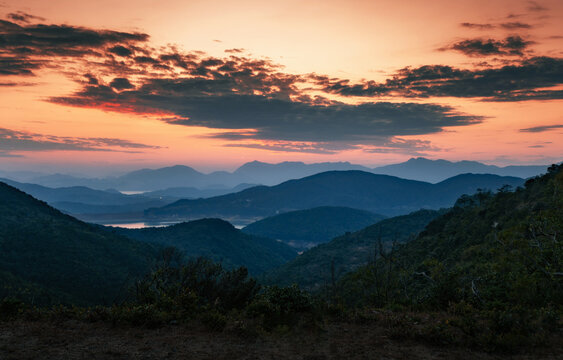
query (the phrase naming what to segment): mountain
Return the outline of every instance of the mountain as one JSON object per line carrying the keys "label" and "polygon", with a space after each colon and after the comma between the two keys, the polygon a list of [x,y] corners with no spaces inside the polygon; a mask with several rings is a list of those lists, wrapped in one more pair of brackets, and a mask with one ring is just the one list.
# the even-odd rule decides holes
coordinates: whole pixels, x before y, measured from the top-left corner
{"label": "mountain", "polygon": [[348,162],[330,162],[307,164],[300,162],[283,162],[275,164],[271,164],[257,161],[253,161],[245,164],[240,167],[233,172],[232,176],[238,178],[241,182],[245,181],[249,181],[266,185],[276,185],[282,182],[292,179],[297,179],[323,172],[330,171],[340,171],[353,170],[370,171],[370,169],[364,166],[351,164]]}
{"label": "mountain", "polygon": [[385,217],[367,211],[343,207],[337,207],[326,206],[303,210],[293,211],[270,217],[263,219],[248,225],[241,230],[246,233],[281,240],[293,247],[300,249],[305,249],[326,242],[335,237],[344,233],[358,230],[383,219]]}
{"label": "mountain", "polygon": [[481,174],[490,174],[502,176],[510,176],[523,178],[527,178],[545,173],[547,169],[547,165],[514,166],[500,167],[492,165],[486,165],[482,163],[474,161],[466,161],[452,162],[445,160],[432,160],[420,157],[418,158],[412,158],[405,162],[375,168],[371,171],[377,174],[384,174],[409,179],[436,183],[457,175],[468,173]]}
{"label": "mountain", "polygon": [[415,237],[432,220],[446,211],[420,210],[410,214],[382,220],[357,232],[345,234],[335,238],[329,242],[312,248],[302,253],[298,257],[284,265],[264,275],[263,282],[283,286],[295,283],[305,289],[315,291],[331,283],[332,279],[331,269],[334,268],[335,281],[345,274],[359,267],[372,262],[380,240],[384,248],[389,248],[392,242],[403,243]]}
{"label": "mountain", "polygon": [[442,309],[457,304],[472,304],[476,308],[493,309],[504,313],[503,320],[515,316],[520,319],[534,309],[557,309],[563,297],[563,246],[559,237],[563,230],[563,165],[552,165],[545,175],[527,180],[523,188],[518,188],[515,192],[503,191],[496,193],[481,192],[471,196],[462,196],[451,210],[430,222],[417,238],[407,243],[370,266],[365,266],[345,276],[339,286],[342,295],[352,302],[358,302],[361,296],[377,306],[392,302]]}
{"label": "mountain", "polygon": [[121,190],[136,191],[134,190],[142,191],[162,189],[187,185],[195,187],[205,186],[207,182],[206,175],[197,171],[190,167],[181,165],[174,166],[157,169],[142,169],[128,173],[113,180],[114,187]]}
{"label": "mountain", "polygon": [[294,258],[297,254],[294,249],[278,241],[246,234],[235,228],[228,222],[218,219],[202,219],[160,228],[128,229],[120,228],[115,228],[111,231],[124,235],[133,239],[160,245],[176,247],[184,252],[186,256],[191,257],[205,256],[220,262],[228,267],[244,266],[248,268],[249,272],[255,275],[278,266]]}
{"label": "mountain", "polygon": [[143,193],[142,195],[147,197],[154,198],[173,200],[196,198],[205,198],[223,195],[229,193],[238,192],[257,185],[258,184],[251,184],[243,183],[231,188],[214,188],[200,189],[193,187],[177,187]]}
{"label": "mountain", "polygon": [[80,304],[109,304],[122,298],[125,289],[135,277],[143,275],[148,269],[149,264],[155,257],[156,251],[153,246],[105,231],[96,226],[85,223],[66,215],[44,203],[0,181],[0,297],[16,296],[37,304],[69,303]]}
{"label": "mountain", "polygon": [[388,165],[371,169],[367,167],[346,162],[330,162],[307,164],[300,162],[284,162],[273,164],[256,161],[245,163],[233,172],[217,171],[206,174],[195,170],[189,166],[179,165],[154,169],[143,169],[134,171],[121,176],[100,178],[84,178],[62,174],[55,174],[47,175],[30,172],[0,172],[0,176],[23,182],[34,183],[50,187],[85,186],[94,189],[102,190],[112,188],[124,191],[155,191],[170,188],[196,188],[201,190],[231,188],[243,183],[262,184],[270,186],[276,185],[291,179],[297,179],[328,171],[341,171],[356,170],[394,176],[408,179],[435,183],[460,174],[469,173],[483,174],[487,173],[502,176],[510,176],[526,178],[546,172],[547,166],[512,166],[502,167],[487,165],[473,161],[452,162],[444,160],[431,160],[423,158],[412,158],[406,162],[397,164]]}
{"label": "mountain", "polygon": [[[50,187],[84,186],[99,190],[114,188],[123,191],[156,191],[169,188],[196,188],[200,190],[215,189],[228,189],[245,183],[275,185],[290,179],[300,178],[321,172],[332,170],[371,170],[365,167],[344,162],[307,164],[300,162],[285,162],[274,164],[253,161],[243,165],[233,172],[218,171],[207,174],[199,172],[188,166],[178,165],[154,169],[143,169],[134,171],[118,177],[96,178],[81,178],[69,175],[60,174],[44,175],[32,177],[27,176],[26,181]],[[11,173],[6,173],[6,177],[10,178]]]}
{"label": "mountain", "polygon": [[111,214],[136,213],[141,214],[144,209],[155,206],[163,206],[179,198],[174,198],[167,200],[163,200],[140,195],[125,195],[115,191],[108,191],[96,190],[81,186],[77,186],[61,188],[51,188],[34,184],[21,183],[5,179],[0,179],[11,186],[29,194],[38,199],[46,202],[50,205],[64,212],[75,215],[88,214]]}
{"label": "mountain", "polygon": [[[181,200],[160,208],[147,209],[145,213],[146,219],[165,219],[172,220],[205,217],[219,217],[227,219],[233,218],[246,220],[266,217],[286,212],[322,206],[342,206],[365,210],[388,216],[402,215],[423,208],[435,209],[452,206],[457,198],[464,193],[472,193],[479,189],[497,189],[506,184],[517,187],[525,181],[519,178],[469,174],[461,175],[454,181],[435,184],[410,180],[384,175],[378,175],[360,171],[330,171],[296,180],[291,180],[272,187],[258,186],[235,193],[206,199],[188,200]],[[464,182],[464,178],[469,178],[470,185]],[[460,184],[458,189],[455,184]]]}

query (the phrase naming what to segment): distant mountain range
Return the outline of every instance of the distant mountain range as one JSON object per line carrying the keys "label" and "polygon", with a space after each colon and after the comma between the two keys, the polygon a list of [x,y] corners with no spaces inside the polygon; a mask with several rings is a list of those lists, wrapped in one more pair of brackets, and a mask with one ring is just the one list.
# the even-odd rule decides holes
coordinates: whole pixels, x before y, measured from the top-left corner
{"label": "distant mountain range", "polygon": [[82,178],[64,174],[41,175],[31,172],[12,172],[0,171],[0,176],[18,181],[38,184],[50,187],[84,186],[94,189],[102,190],[107,189],[117,189],[121,191],[153,191],[171,188],[196,188],[200,190],[225,190],[245,183],[250,184],[276,185],[288,180],[301,178],[327,171],[338,171],[357,170],[434,183],[442,181],[450,177],[465,173],[488,174],[526,178],[545,173],[547,166],[514,166],[500,167],[472,161],[451,162],[444,160],[431,160],[423,158],[414,158],[402,163],[373,168],[352,164],[348,162],[331,162],[308,164],[301,162],[285,162],[274,164],[255,161],[244,164],[233,172],[218,171],[207,174],[197,171],[189,166],[179,165],[155,169],[143,169],[131,172],[118,177],[96,178]]}
{"label": "distant mountain range", "polygon": [[293,211],[266,218],[250,224],[241,230],[246,233],[281,240],[285,243],[293,247],[301,250],[309,248],[329,241],[333,238],[344,233],[358,230],[382,220],[384,216],[375,214],[367,211],[343,207],[324,206],[303,210]]}
{"label": "distant mountain range", "polygon": [[493,165],[486,165],[482,163],[474,161],[466,161],[452,162],[444,160],[431,160],[420,157],[410,159],[406,162],[379,167],[373,169],[373,173],[390,175],[403,178],[436,183],[457,175],[466,173],[481,174],[490,174],[502,176],[510,176],[523,178],[527,178],[539,175],[545,173],[547,169],[548,165],[535,166],[537,165],[500,167]]}
{"label": "distant mountain range", "polygon": [[342,206],[365,210],[388,216],[405,214],[422,208],[435,209],[452,206],[457,198],[463,194],[472,194],[479,189],[495,190],[506,184],[515,187],[523,184],[524,180],[520,178],[470,174],[459,175],[437,184],[403,179],[385,175],[378,175],[361,171],[329,171],[300,179],[288,181],[272,187],[264,186],[253,187],[240,192],[206,199],[183,200],[158,208],[152,208],[145,211],[146,219],[161,219],[174,220],[207,217],[250,219],[271,216],[291,211],[307,209],[320,206]]}
{"label": "distant mountain range", "polygon": [[62,211],[88,221],[100,221],[113,219],[141,219],[143,212],[146,208],[163,206],[181,199],[210,197],[243,190],[254,185],[250,184],[242,184],[230,189],[211,189],[201,190],[194,188],[173,188],[140,194],[126,195],[114,190],[96,190],[83,186],[77,186],[57,188],[51,188],[36,184],[22,183],[7,179],[0,178],[3,182],[37,198]]}

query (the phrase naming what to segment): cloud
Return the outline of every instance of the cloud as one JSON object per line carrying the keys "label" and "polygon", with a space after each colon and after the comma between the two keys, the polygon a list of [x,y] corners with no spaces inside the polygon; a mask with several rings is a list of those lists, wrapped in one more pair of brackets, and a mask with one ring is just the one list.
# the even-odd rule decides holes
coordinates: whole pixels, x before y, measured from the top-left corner
{"label": "cloud", "polygon": [[13,57],[0,57],[0,75],[18,75],[29,76],[33,75],[33,70],[39,69],[44,65],[44,61],[38,60],[30,60]]}
{"label": "cloud", "polygon": [[440,50],[446,50],[450,49],[458,51],[470,56],[508,55],[515,55],[522,56],[524,50],[530,45],[534,43],[530,41],[526,41],[519,36],[508,36],[505,40],[483,39],[469,39],[457,42],[450,46]]}
{"label": "cloud", "polygon": [[406,139],[398,137],[393,137],[379,145],[370,147],[364,147],[363,152],[386,154],[390,153],[393,154],[405,154],[413,156],[427,156],[431,152],[443,151],[443,149],[433,145],[430,141],[426,140],[412,139]]}
{"label": "cloud", "polygon": [[504,23],[500,24],[501,27],[508,30],[523,29],[529,29],[533,27],[529,24],[520,22],[506,22],[508,23]]}
{"label": "cloud", "polygon": [[34,86],[38,85],[38,83],[26,82],[0,82],[0,87],[15,87],[30,86]]}
{"label": "cloud", "polygon": [[16,152],[39,151],[54,151],[56,150],[81,151],[138,152],[149,149],[158,149],[161,147],[132,142],[123,139],[107,138],[64,137],[34,133],[23,131],[18,131],[4,128],[0,128],[0,156],[7,157],[17,157],[22,155],[12,153]]}
{"label": "cloud", "polygon": [[462,25],[460,26],[473,29],[484,30],[489,30],[495,28],[495,25],[488,23],[482,24],[465,22],[460,24]]}
{"label": "cloud", "polygon": [[134,87],[127,78],[114,78],[109,85],[113,88],[117,90],[131,89],[134,88]]}
{"label": "cloud", "polygon": [[[211,79],[202,78],[174,79],[149,79],[135,89],[118,92],[105,85],[87,86],[72,96],[51,98],[52,102],[70,106],[93,107],[115,111],[157,115],[168,114],[164,121],[175,125],[200,126],[215,129],[226,129],[225,133],[213,136],[228,140],[270,140],[312,142],[345,141],[356,144],[368,143],[376,138],[404,135],[415,135],[439,132],[445,126],[463,126],[480,122],[482,117],[457,113],[453,107],[429,104],[395,103],[384,102],[355,104],[326,101],[318,105],[318,100],[302,97],[296,100],[291,97],[297,94],[290,81],[288,85],[285,78],[236,73]],[[234,132],[227,130],[255,129],[251,132]]]}
{"label": "cloud", "polygon": [[19,12],[8,15],[13,19],[18,18],[17,22],[5,20],[0,20],[0,57],[0,75],[32,75],[33,71],[48,65],[56,65],[56,59],[62,57],[81,58],[86,56],[103,57],[106,49],[110,52],[123,54],[126,49],[125,45],[147,42],[148,34],[123,32],[107,30],[99,30],[82,27],[63,25],[27,24],[30,19],[43,19]]}
{"label": "cloud", "polygon": [[7,18],[16,22],[24,23],[28,23],[34,20],[44,21],[45,19],[41,17],[36,16],[26,13],[22,11],[17,11],[14,13],[10,13],[6,15]]}
{"label": "cloud", "polygon": [[528,128],[520,129],[520,132],[528,132],[533,133],[544,132],[556,129],[563,129],[563,124],[559,124],[555,125],[549,125],[539,126]]}
{"label": "cloud", "polygon": [[544,100],[563,99],[563,91],[555,88],[563,83],[563,58],[535,57],[520,62],[514,65],[508,65],[498,68],[493,68],[470,70],[443,65],[430,65],[413,68],[407,67],[398,71],[389,79],[381,83],[370,81],[358,83],[352,83],[348,80],[336,79],[315,75],[310,77],[323,91],[344,96],[351,96],[374,97],[390,95],[421,98],[436,97],[480,98],[485,101],[519,101],[540,99]]}
{"label": "cloud", "polygon": [[537,2],[535,1],[528,1],[528,5],[527,10],[533,12],[541,12],[549,10],[548,8],[543,6]]}
{"label": "cloud", "polygon": [[223,51],[226,53],[241,53],[245,51],[245,49],[241,48],[233,48],[231,49],[227,49]]}
{"label": "cloud", "polygon": [[124,57],[127,57],[132,55],[133,53],[133,51],[126,47],[121,45],[117,45],[108,49],[108,52]]}
{"label": "cloud", "polygon": [[222,145],[225,147],[235,147],[257,149],[280,152],[293,152],[319,154],[335,154],[341,151],[359,148],[357,145],[343,142],[338,143],[332,142],[307,142],[285,141],[261,141],[259,142],[253,142],[229,143]]}

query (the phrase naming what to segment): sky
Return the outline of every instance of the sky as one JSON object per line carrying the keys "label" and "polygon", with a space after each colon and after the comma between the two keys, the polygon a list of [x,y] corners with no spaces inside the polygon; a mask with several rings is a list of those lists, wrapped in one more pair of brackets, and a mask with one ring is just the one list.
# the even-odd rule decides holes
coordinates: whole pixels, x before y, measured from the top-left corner
{"label": "sky", "polygon": [[353,1],[163,1],[65,1],[18,0],[0,2],[0,170],[34,170],[46,172],[105,172],[183,164],[205,171],[235,168],[253,159],[268,162],[295,161],[311,162],[344,161],[371,166],[395,163],[420,156],[432,159],[473,160],[504,166],[511,164],[549,164],[563,160],[563,2],[498,0],[476,1]]}

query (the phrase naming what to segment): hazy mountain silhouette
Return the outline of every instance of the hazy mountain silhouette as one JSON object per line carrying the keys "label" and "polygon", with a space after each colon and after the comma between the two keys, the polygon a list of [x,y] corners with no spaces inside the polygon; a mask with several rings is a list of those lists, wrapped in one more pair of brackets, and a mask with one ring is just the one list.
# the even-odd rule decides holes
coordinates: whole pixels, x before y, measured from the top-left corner
{"label": "hazy mountain silhouette", "polygon": [[241,230],[246,233],[280,240],[296,248],[301,249],[309,248],[328,241],[337,236],[348,232],[355,231],[382,220],[384,216],[375,214],[367,211],[343,207],[324,206],[303,210],[293,211],[270,217],[263,219],[248,225]]}
{"label": "hazy mountain silhouette", "polygon": [[470,173],[479,174],[492,174],[502,176],[511,176],[523,178],[527,178],[544,173],[547,169],[547,165],[514,166],[500,167],[492,165],[486,165],[482,163],[474,161],[466,161],[452,162],[445,160],[432,160],[420,157],[418,158],[412,158],[405,162],[375,168],[371,171],[378,174],[383,174],[395,176],[403,178],[435,183],[460,174]]}
{"label": "hazy mountain silhouette", "polygon": [[[51,187],[84,186],[101,190],[111,188],[118,189],[122,191],[154,191],[170,188],[193,187],[201,190],[214,189],[228,189],[243,183],[260,184],[271,186],[276,185],[288,180],[301,178],[327,171],[338,171],[357,170],[395,176],[403,178],[435,183],[450,177],[465,173],[488,173],[503,176],[512,176],[526,178],[546,172],[547,166],[515,166],[499,167],[472,161],[451,162],[444,160],[431,160],[423,158],[413,158],[405,162],[371,169],[366,167],[345,162],[331,162],[307,164],[300,162],[284,162],[272,164],[256,161],[248,162],[232,172],[222,171],[217,171],[207,174],[198,171],[188,166],[179,165],[154,169],[143,169],[134,171],[118,177],[94,178],[80,178],[69,175],[57,174],[31,177],[31,173],[19,174],[26,177],[25,181]],[[17,180],[11,173],[5,173],[5,177]]]}
{"label": "hazy mountain silhouette", "polygon": [[[206,217],[216,217],[227,218],[234,217],[259,218],[296,210],[301,210],[321,206],[341,206],[361,209],[388,216],[404,214],[423,208],[435,209],[452,206],[456,199],[464,193],[474,193],[478,188],[495,190],[506,184],[516,186],[523,184],[524,179],[491,175],[475,175],[471,174],[461,175],[457,179],[436,184],[404,179],[385,175],[378,175],[360,171],[330,171],[296,180],[291,180],[272,187],[258,186],[235,193],[206,199],[188,200],[181,200],[163,207],[145,210],[146,218],[174,219]],[[472,185],[468,185],[464,178],[469,178]]]}
{"label": "hazy mountain silhouette", "polygon": [[140,214],[145,209],[154,206],[163,206],[178,199],[174,198],[165,200],[154,197],[149,197],[141,195],[125,195],[115,191],[105,191],[92,189],[82,186],[78,186],[59,188],[51,188],[34,184],[21,183],[5,179],[0,179],[6,183],[38,199],[46,202],[50,205],[64,212],[75,215],[84,214],[104,214],[131,213],[135,212]]}

